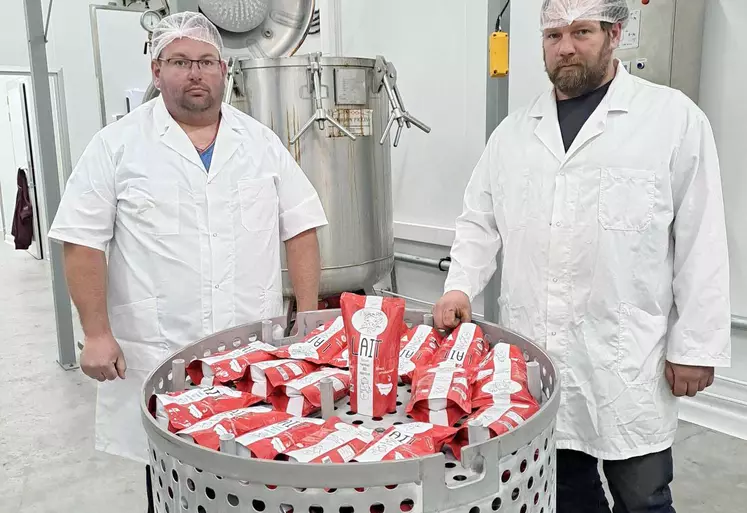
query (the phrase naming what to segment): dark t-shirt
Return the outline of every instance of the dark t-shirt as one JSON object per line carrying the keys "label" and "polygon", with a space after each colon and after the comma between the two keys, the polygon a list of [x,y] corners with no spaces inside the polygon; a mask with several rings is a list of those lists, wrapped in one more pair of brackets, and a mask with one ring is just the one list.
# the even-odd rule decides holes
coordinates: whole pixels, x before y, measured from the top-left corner
{"label": "dark t-shirt", "polygon": [[558,117],[562,137],[566,152],[568,151],[576,137],[585,123],[601,102],[607,93],[612,82],[611,81],[595,90],[575,98],[557,101]]}

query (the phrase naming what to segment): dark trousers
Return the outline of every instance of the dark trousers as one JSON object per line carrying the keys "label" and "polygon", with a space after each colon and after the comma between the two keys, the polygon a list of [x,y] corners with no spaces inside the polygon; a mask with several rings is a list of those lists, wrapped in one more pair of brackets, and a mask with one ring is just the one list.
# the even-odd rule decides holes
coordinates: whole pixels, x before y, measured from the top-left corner
{"label": "dark trousers", "polygon": [[[662,452],[620,461],[603,461],[603,468],[614,503],[612,513],[675,513],[672,503],[672,497],[669,485],[673,479],[673,468],[672,451],[669,449]],[[598,469],[598,459],[580,452],[565,450],[557,450],[557,513],[610,513],[610,507],[605,495]]]}

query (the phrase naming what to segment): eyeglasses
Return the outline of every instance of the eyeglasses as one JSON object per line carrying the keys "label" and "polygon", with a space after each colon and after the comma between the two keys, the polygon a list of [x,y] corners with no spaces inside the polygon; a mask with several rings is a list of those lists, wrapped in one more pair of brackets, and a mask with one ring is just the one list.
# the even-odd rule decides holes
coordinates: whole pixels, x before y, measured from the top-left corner
{"label": "eyeglasses", "polygon": [[190,71],[194,63],[196,63],[200,71],[211,72],[217,71],[220,67],[220,60],[216,59],[198,59],[176,58],[171,58],[167,59],[159,59],[157,60],[165,62],[170,66],[176,68],[177,70]]}

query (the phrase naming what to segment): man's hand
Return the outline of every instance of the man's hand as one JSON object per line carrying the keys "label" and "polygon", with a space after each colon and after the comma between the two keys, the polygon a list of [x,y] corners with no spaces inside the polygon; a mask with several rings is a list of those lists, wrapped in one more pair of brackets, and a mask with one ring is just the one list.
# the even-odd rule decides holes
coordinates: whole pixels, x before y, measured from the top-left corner
{"label": "man's hand", "polygon": [[94,337],[86,337],[84,347],[81,356],[81,368],[86,375],[101,382],[109,380],[115,380],[118,378],[125,379],[126,365],[125,358],[119,345],[111,334]]}
{"label": "man's hand", "polygon": [[454,329],[462,322],[471,322],[472,318],[471,304],[468,296],[464,293],[460,291],[450,291],[443,295],[433,309],[434,321],[436,329]]}
{"label": "man's hand", "polygon": [[686,395],[693,398],[699,392],[712,385],[714,380],[714,367],[706,367],[679,365],[666,361],[666,378],[671,387],[675,397],[682,397]]}

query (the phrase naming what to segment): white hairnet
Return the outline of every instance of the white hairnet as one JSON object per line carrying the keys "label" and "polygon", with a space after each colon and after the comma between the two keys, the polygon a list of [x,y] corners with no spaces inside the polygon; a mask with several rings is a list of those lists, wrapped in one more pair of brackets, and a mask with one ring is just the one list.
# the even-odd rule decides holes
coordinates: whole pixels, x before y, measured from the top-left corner
{"label": "white hairnet", "polygon": [[152,35],[151,54],[153,59],[157,59],[166,46],[177,39],[187,38],[213,45],[221,55],[223,47],[222,38],[216,27],[201,13],[189,12],[179,12],[163,18],[155,28]]}
{"label": "white hairnet", "polygon": [[621,23],[626,24],[630,15],[630,10],[626,0],[544,0],[541,15],[541,26],[542,30],[567,26],[578,20],[587,20],[614,23]]}

